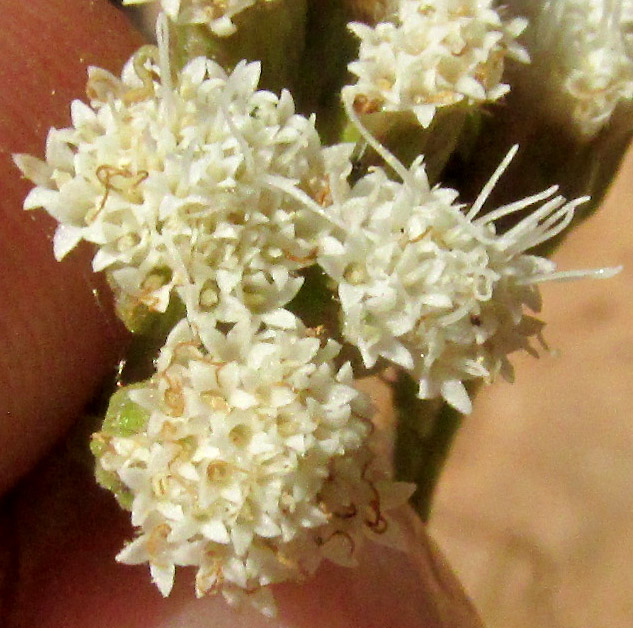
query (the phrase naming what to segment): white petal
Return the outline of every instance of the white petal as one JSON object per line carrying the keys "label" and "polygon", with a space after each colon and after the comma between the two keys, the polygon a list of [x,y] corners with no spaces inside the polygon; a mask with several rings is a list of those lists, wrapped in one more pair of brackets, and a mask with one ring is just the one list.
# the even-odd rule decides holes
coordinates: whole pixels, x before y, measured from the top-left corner
{"label": "white petal", "polygon": [[22,206],[25,210],[29,210],[37,208],[53,208],[57,206],[59,197],[59,192],[55,190],[52,190],[39,186],[32,189],[27,195]]}
{"label": "white petal", "polygon": [[53,249],[56,260],[60,261],[77,245],[82,238],[83,230],[80,228],[69,225],[60,224],[56,229],[53,240]]}
{"label": "white petal", "polygon": [[243,409],[247,409],[257,405],[258,399],[253,395],[241,389],[238,389],[231,392],[228,401],[230,405],[236,408]]}
{"label": "white petal", "polygon": [[80,100],[74,100],[71,104],[71,116],[72,122],[75,127],[79,127],[83,125],[92,123],[96,121],[96,114],[90,107]]}
{"label": "white petal", "polygon": [[149,557],[147,550],[147,536],[144,535],[125,545],[123,549],[116,555],[116,561],[121,563],[130,565],[139,564],[147,561]]}
{"label": "white petal", "polygon": [[173,587],[175,571],[175,567],[173,563],[165,565],[158,565],[152,562],[150,565],[150,571],[152,580],[159,590],[163,597],[167,597],[170,593]]}
{"label": "white petal", "polygon": [[200,528],[201,531],[204,536],[212,541],[222,544],[228,544],[230,541],[230,537],[224,523],[216,519],[211,519],[203,524]]}
{"label": "white petal", "polygon": [[278,309],[263,315],[262,319],[266,324],[283,329],[293,329],[297,327],[298,321],[295,315],[289,311],[284,309]]}
{"label": "white petal", "polygon": [[441,383],[441,390],[443,398],[453,407],[464,414],[469,414],[472,410],[472,403],[464,385],[460,380],[448,380]]}
{"label": "white petal", "polygon": [[21,170],[22,174],[38,186],[47,187],[51,186],[51,178],[53,170],[46,162],[26,154],[14,154],[12,155],[15,165]]}

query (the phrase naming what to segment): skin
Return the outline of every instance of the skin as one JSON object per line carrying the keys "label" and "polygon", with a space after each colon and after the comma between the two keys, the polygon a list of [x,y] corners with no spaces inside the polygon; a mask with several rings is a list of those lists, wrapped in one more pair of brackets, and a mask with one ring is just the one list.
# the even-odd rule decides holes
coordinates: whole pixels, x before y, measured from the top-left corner
{"label": "skin", "polygon": [[0,493],[5,493],[0,505],[0,623],[7,628],[83,628],[196,626],[232,627],[341,628],[353,626],[390,628],[476,627],[481,625],[452,572],[416,520],[405,510],[400,516],[407,553],[374,545],[363,552],[358,569],[352,570],[325,564],[310,584],[278,586],[279,618],[269,621],[249,609],[237,613],[216,596],[195,600],[190,573],[182,569],[172,596],[164,601],[149,579],[146,566],[130,567],[115,563],[113,557],[132,533],[126,513],[121,512],[110,495],[96,486],[87,463],[63,437],[107,375],[111,375],[129,340],[112,313],[107,288],[90,270],[91,250],[83,247],[59,264],[53,259],[51,241],[55,223],[41,212],[24,213],[20,206],[31,185],[21,178],[9,155],[19,151],[41,156],[47,128],[69,124],[68,102],[83,95],[86,66],[93,64],[117,72],[143,39],[107,0],[33,0],[26,2],[0,0],[2,23],[0,79],[0,190],[0,292],[5,295],[0,322]]}

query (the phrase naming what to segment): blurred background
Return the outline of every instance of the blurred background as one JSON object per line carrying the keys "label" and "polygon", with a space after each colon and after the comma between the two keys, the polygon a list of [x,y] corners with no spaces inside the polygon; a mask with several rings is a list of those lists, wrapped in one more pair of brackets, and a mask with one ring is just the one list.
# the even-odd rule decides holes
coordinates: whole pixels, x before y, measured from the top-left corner
{"label": "blurred background", "polygon": [[621,265],[625,268],[616,278],[605,281],[589,280],[543,285],[545,337],[551,351],[538,360],[515,353],[516,384],[500,382],[481,391],[472,415],[465,418],[442,477],[433,508],[430,527],[490,628],[621,628],[633,626],[633,306],[633,153],[631,149],[600,211],[570,234],[554,257],[561,270]]}

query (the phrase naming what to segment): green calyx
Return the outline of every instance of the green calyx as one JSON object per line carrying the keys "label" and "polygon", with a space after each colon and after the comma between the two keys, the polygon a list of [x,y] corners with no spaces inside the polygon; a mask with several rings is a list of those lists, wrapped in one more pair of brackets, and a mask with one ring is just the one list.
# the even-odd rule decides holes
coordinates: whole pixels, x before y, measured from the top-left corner
{"label": "green calyx", "polygon": [[96,460],[95,476],[99,485],[113,493],[120,505],[127,510],[131,509],[132,503],[132,495],[115,473],[105,470],[101,463],[102,458],[110,448],[112,437],[130,437],[140,433],[145,429],[149,416],[147,411],[130,399],[129,391],[140,387],[144,384],[135,384],[118,389],[112,396],[100,431],[92,435],[90,449]]}

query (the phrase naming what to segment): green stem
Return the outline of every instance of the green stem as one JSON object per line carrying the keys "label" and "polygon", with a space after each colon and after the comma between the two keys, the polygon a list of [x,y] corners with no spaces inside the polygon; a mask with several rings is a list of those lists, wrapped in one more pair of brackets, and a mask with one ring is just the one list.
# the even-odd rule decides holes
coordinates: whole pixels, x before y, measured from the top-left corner
{"label": "green stem", "polygon": [[204,25],[183,25],[175,27],[173,55],[175,65],[178,69],[195,57],[201,55],[211,58],[230,72],[241,59],[261,62],[261,77],[258,89],[267,89],[279,94],[284,87],[294,92],[303,72],[303,58],[307,8],[306,0],[275,0],[255,4],[233,18],[238,30],[228,37],[218,37]]}
{"label": "green stem", "polygon": [[461,414],[441,400],[422,400],[417,398],[418,385],[410,375],[401,371],[393,385],[393,395],[397,418],[397,425],[395,449],[395,473],[398,480],[413,482],[418,486],[410,502],[423,520],[428,520],[434,491],[455,435],[461,423]]}

